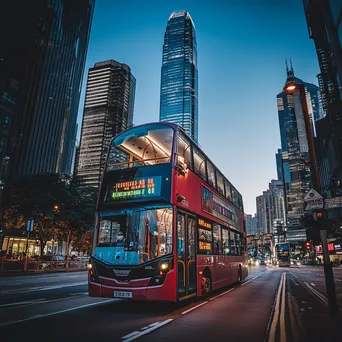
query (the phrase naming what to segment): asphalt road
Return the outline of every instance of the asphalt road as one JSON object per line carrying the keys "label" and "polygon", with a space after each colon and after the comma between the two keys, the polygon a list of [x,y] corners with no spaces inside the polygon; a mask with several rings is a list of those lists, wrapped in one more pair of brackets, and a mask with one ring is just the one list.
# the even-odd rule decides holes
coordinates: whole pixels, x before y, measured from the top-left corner
{"label": "asphalt road", "polygon": [[[296,342],[311,341],[342,341],[342,322],[340,317],[333,319],[328,313],[326,299],[323,269],[316,267],[284,268],[266,267],[251,267],[249,276],[242,285],[234,285],[211,294],[210,296],[177,305],[171,304],[147,302],[132,302],[119,299],[101,299],[87,297],[87,272],[30,275],[0,278],[0,336],[12,341],[32,340],[37,341],[119,341],[128,342],[133,340],[146,341],[205,341],[209,340],[242,342],[267,341]],[[336,289],[340,303],[342,305],[342,268],[334,269]]]}

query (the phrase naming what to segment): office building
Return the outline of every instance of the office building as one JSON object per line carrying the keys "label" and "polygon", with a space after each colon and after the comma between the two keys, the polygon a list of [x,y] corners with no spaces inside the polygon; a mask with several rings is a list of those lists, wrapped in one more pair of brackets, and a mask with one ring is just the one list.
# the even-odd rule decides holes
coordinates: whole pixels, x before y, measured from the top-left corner
{"label": "office building", "polygon": [[[295,229],[300,229],[301,223],[301,219],[304,213],[304,197],[312,185],[308,140],[305,124],[304,115],[300,99],[297,93],[293,95],[288,95],[283,89],[277,96],[278,113],[280,134],[281,141],[283,181],[286,210],[286,223],[288,230]],[[320,95],[319,88],[313,84],[305,82],[295,76],[291,61],[290,68],[286,65],[287,78],[285,84],[289,82],[294,82],[304,85],[309,116],[312,127],[312,131],[316,132],[316,118],[320,118],[324,115],[320,100]]]}
{"label": "office building", "polygon": [[[336,185],[342,181],[342,2],[338,0],[303,0],[305,14],[307,21],[309,36],[313,41],[315,46],[320,69],[320,73],[317,75],[322,94],[323,104],[327,116],[323,119],[319,120],[316,143],[317,155],[317,160],[321,185],[321,191],[327,198],[341,196],[342,192]],[[334,215],[342,217],[342,207],[341,212]]]}
{"label": "office building", "polygon": [[198,142],[198,82],[197,59],[197,50],[195,26],[189,13],[185,11],[181,12],[174,12],[169,18],[164,37],[162,64],[161,73],[160,102],[160,121],[165,121],[180,125],[184,128],[187,133],[193,138],[195,142]]}
{"label": "office building", "polygon": [[89,69],[83,117],[80,145],[77,155],[77,161],[76,174],[81,177],[90,186],[98,187],[105,163],[110,141],[114,136],[133,125],[133,118],[136,81],[129,66],[113,60],[100,62],[95,64],[94,67]]}
{"label": "office building", "polygon": [[46,0],[28,1],[13,0],[2,3],[0,14],[0,81],[0,96],[1,120],[6,123],[0,129],[1,183],[7,178],[34,175],[45,172],[70,174],[72,165],[76,135],[76,125],[81,87],[95,2],[94,0]]}

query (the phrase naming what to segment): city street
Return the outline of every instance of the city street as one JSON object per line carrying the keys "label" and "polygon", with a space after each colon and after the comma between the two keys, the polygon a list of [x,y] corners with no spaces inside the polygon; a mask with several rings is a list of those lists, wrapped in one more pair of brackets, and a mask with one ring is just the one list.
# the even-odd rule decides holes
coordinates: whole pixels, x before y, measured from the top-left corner
{"label": "city street", "polygon": [[[0,278],[1,294],[1,321],[0,325],[1,335],[16,342],[30,335],[36,341],[55,341],[66,340],[129,341],[137,339],[144,341],[176,340],[181,341],[206,341],[210,338],[235,341],[327,341],[334,337],[336,341],[342,339],[341,318],[333,319],[327,314],[323,268],[316,267],[282,268],[260,266],[251,268],[249,277],[242,284],[223,289],[206,298],[177,305],[161,303],[131,302],[123,300],[90,298],[87,293],[87,272],[67,274],[43,274]],[[342,304],[342,268],[334,268],[335,282],[339,303]]]}

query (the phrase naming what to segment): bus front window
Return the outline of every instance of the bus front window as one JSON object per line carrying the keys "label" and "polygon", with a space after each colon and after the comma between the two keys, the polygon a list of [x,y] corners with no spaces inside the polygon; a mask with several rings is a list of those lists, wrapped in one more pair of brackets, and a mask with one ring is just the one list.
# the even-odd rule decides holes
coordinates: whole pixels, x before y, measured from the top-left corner
{"label": "bus front window", "polygon": [[144,126],[130,129],[117,136],[113,141],[110,148],[107,171],[111,171],[119,169],[124,169],[132,167],[154,165],[158,164],[169,163],[172,151],[174,129],[168,126],[152,125],[150,126]]}
{"label": "bus front window", "polygon": [[158,257],[172,252],[172,208],[160,208],[162,209],[143,210],[127,210],[123,215],[122,212],[115,213],[110,216],[102,216],[100,219],[100,224],[98,240],[98,246],[95,250],[95,255],[100,259],[108,263],[118,265],[135,265],[149,261]]}

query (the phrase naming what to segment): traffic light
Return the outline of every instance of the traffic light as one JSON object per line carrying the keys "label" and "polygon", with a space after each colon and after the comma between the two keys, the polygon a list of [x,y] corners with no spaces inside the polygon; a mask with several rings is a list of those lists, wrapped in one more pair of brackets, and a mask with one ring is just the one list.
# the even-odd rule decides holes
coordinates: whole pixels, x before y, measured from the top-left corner
{"label": "traffic light", "polygon": [[313,217],[315,221],[319,222],[323,220],[324,220],[325,217],[324,212],[323,210],[317,210],[319,211],[315,211],[313,214]]}
{"label": "traffic light", "polygon": [[306,249],[307,250],[311,250],[311,244],[308,240],[305,245]]}

